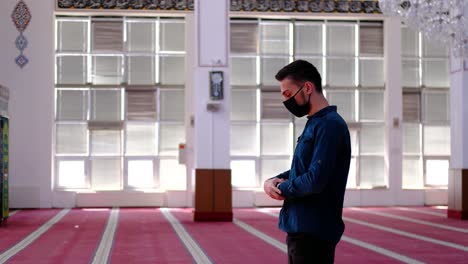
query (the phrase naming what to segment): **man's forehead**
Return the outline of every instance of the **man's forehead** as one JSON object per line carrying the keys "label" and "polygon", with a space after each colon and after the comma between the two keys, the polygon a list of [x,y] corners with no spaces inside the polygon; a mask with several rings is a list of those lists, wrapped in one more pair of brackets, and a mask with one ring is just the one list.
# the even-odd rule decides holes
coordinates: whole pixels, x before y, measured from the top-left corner
{"label": "man's forehead", "polygon": [[295,82],[293,80],[287,79],[283,79],[285,80],[281,81],[280,86],[282,91],[289,90],[289,89],[293,89],[297,86]]}

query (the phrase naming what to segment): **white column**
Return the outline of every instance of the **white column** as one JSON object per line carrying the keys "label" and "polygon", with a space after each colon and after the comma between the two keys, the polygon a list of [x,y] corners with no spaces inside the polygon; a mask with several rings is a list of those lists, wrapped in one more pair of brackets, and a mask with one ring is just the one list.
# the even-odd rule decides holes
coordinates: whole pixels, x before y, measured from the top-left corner
{"label": "white column", "polygon": [[452,57],[451,60],[450,106],[451,112],[450,111],[451,134],[451,152],[450,167],[457,169],[468,168],[468,88],[468,60],[464,60]]}
{"label": "white column", "polygon": [[[229,1],[225,0],[219,1],[212,1],[200,0],[196,2],[195,19],[197,30],[196,40],[193,41],[197,43],[197,63],[193,72],[194,76],[194,108],[195,124],[194,128],[195,136],[194,140],[196,150],[194,153],[196,168],[211,168],[228,169],[230,165],[229,149],[230,143],[229,137],[230,111],[230,101],[229,58]],[[222,71],[224,74],[224,100],[218,101],[220,105],[218,112],[211,112],[207,110],[207,104],[211,102],[209,92],[210,88],[209,79],[209,71]]]}
{"label": "white column", "polygon": [[451,57],[450,100],[450,119],[451,129],[450,128],[451,151],[448,196],[448,213],[449,217],[457,218],[468,219],[468,135],[468,60]]}
{"label": "white column", "polygon": [[[197,0],[195,4],[194,15],[187,15],[186,19],[187,31],[187,46],[186,72],[187,80],[186,89],[187,93],[186,98],[187,113],[186,120],[187,149],[188,153],[187,168],[189,175],[189,187],[192,191],[194,183],[193,178],[195,169],[230,169],[230,91],[229,68],[229,1],[225,0],[210,1],[204,0]],[[222,71],[224,76],[223,83],[224,88],[222,100],[214,101],[210,100],[210,78],[208,74],[212,71]],[[215,104],[219,109],[211,111],[206,107],[210,104]]]}
{"label": "white column", "polygon": [[399,18],[391,17],[386,17],[384,27],[385,51],[385,94],[384,99],[385,141],[385,167],[391,195],[392,204],[399,204],[398,195],[402,185],[402,78],[401,67],[402,63],[401,58],[401,22]]}
{"label": "white column", "polygon": [[10,100],[9,104],[10,120],[10,172],[10,207],[52,207],[52,150],[54,107],[54,21],[55,0],[24,0],[32,15],[32,19],[24,34],[28,41],[28,46],[24,52],[30,62],[22,69],[17,66],[14,60],[20,53],[15,46],[15,41],[19,33],[12,22],[11,15],[18,0],[2,0],[0,4],[0,83],[10,88]]}

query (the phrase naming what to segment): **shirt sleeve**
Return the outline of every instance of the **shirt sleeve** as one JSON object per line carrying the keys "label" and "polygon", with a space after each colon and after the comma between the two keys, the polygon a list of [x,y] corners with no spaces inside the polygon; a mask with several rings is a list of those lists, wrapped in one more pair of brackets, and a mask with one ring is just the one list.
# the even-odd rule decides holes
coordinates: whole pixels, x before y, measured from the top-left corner
{"label": "shirt sleeve", "polygon": [[303,197],[308,195],[321,193],[329,181],[335,165],[338,153],[338,148],[341,140],[340,133],[341,129],[332,123],[327,123],[318,128],[314,138],[315,142],[312,158],[308,169],[304,174],[296,176],[292,181],[288,180],[280,184],[279,188],[283,197],[288,198]]}
{"label": "shirt sleeve", "polygon": [[272,177],[267,180],[270,180],[275,178],[284,179],[289,179],[290,170],[286,171],[276,176]]}

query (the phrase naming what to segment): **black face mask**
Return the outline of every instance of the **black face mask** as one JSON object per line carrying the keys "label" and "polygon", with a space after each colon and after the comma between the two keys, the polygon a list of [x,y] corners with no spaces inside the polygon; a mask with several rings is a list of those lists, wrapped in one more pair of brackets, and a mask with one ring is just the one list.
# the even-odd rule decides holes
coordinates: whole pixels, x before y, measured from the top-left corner
{"label": "black face mask", "polygon": [[284,106],[294,115],[297,117],[302,117],[309,113],[310,109],[310,105],[309,103],[310,99],[310,95],[309,97],[309,101],[306,103],[302,105],[300,105],[296,102],[295,97],[303,88],[305,86],[303,85],[292,97],[283,102]]}

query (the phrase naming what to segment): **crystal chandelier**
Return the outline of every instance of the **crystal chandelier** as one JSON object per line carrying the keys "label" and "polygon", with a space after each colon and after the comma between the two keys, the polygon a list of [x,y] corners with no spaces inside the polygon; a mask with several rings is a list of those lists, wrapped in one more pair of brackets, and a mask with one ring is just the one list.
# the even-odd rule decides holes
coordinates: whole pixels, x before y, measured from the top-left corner
{"label": "crystal chandelier", "polygon": [[441,41],[450,45],[454,56],[468,58],[468,0],[379,0],[379,4],[382,11],[385,15],[394,16],[398,16],[402,18],[403,22],[411,28],[422,32],[426,38]]}

